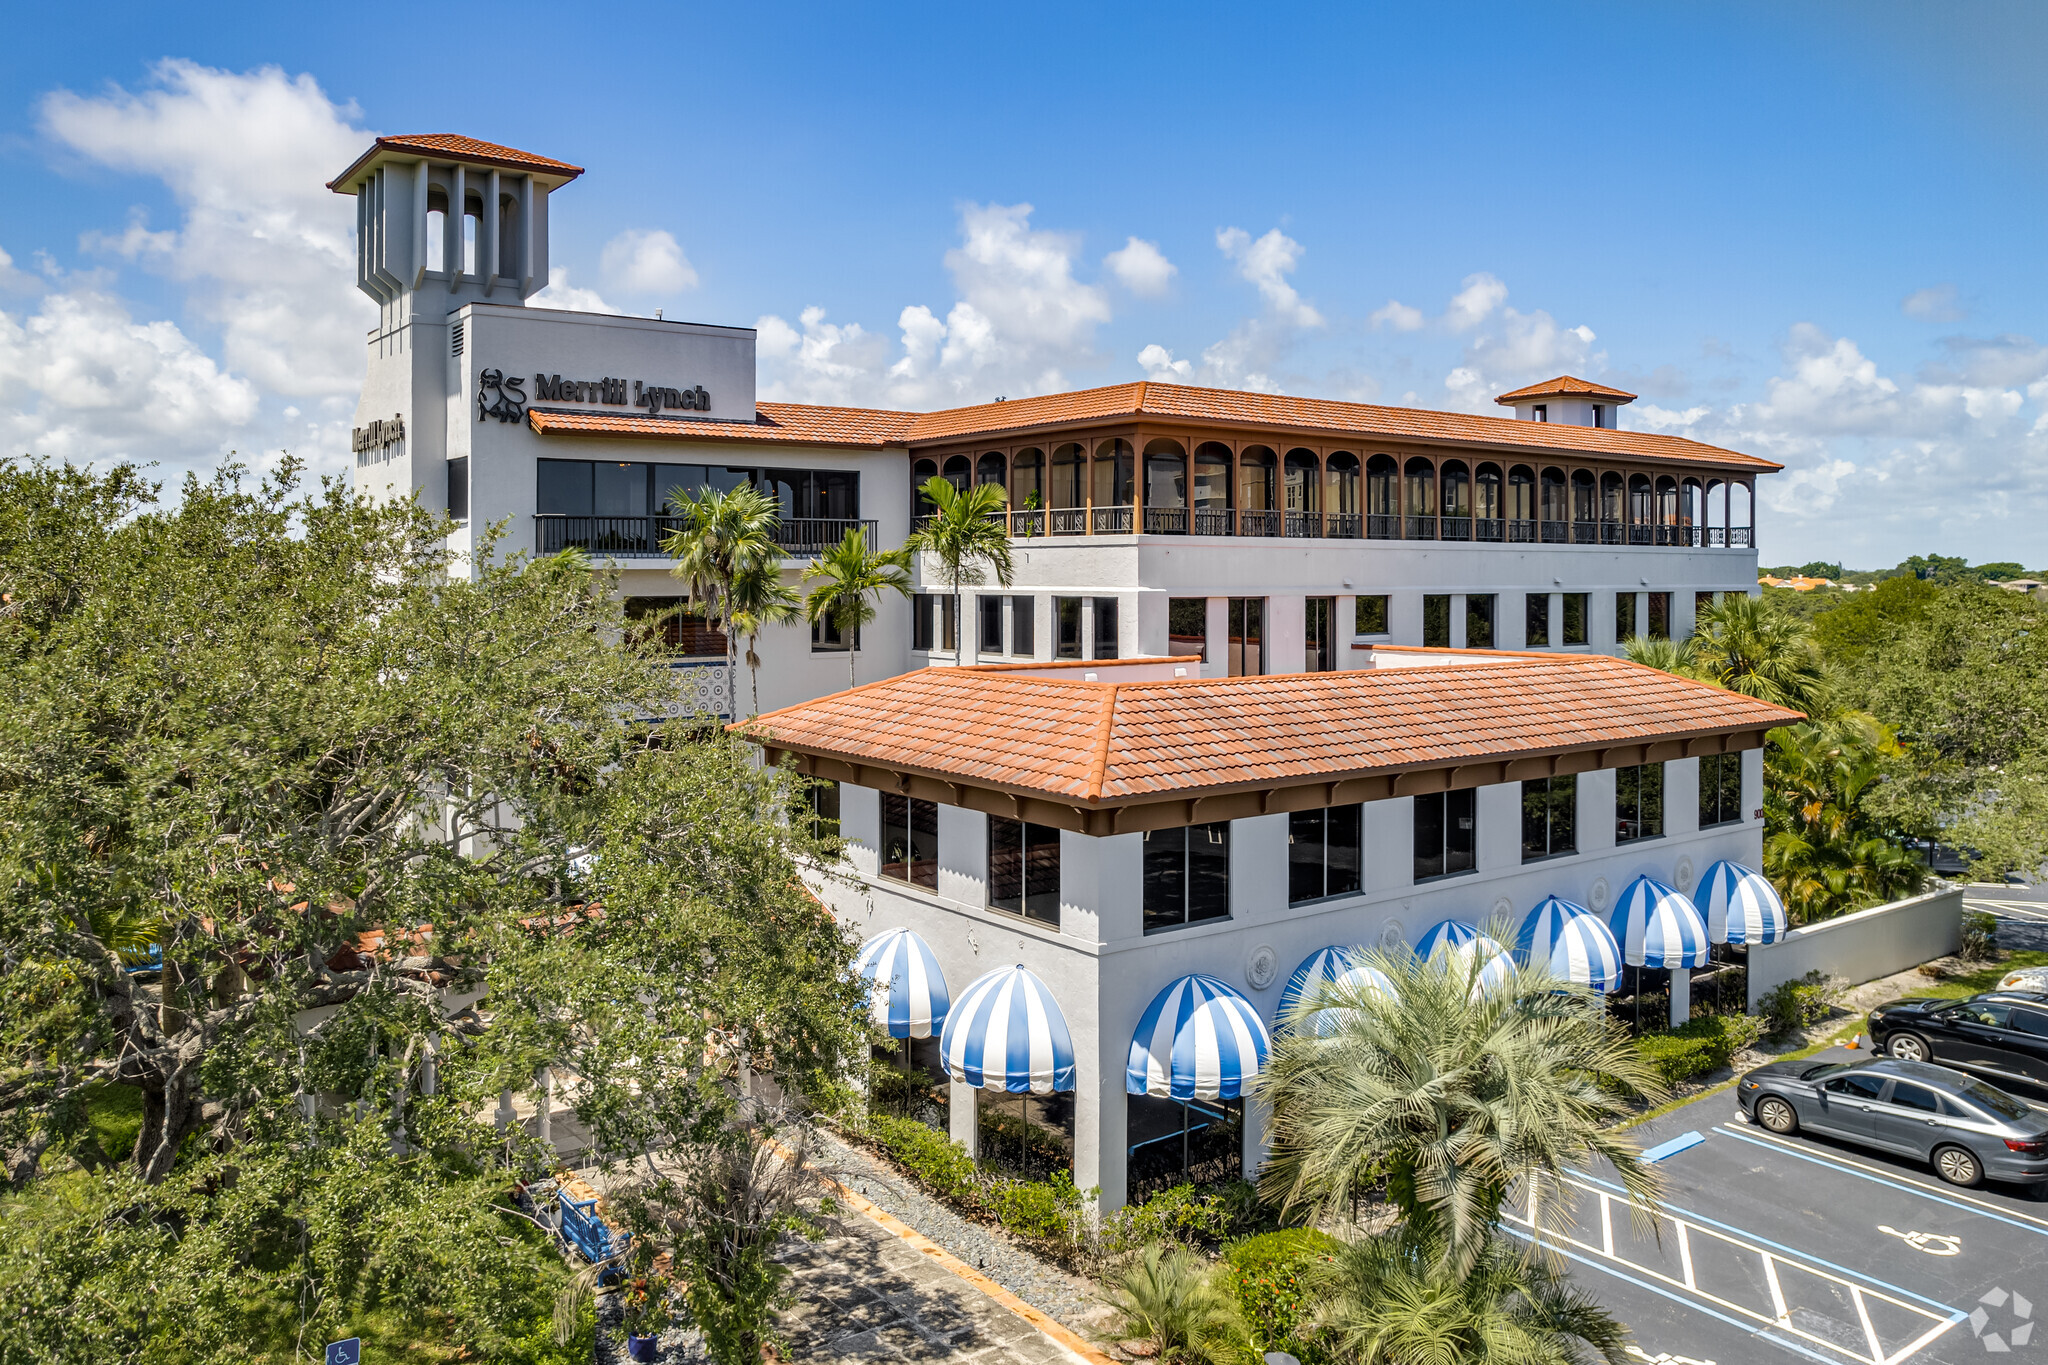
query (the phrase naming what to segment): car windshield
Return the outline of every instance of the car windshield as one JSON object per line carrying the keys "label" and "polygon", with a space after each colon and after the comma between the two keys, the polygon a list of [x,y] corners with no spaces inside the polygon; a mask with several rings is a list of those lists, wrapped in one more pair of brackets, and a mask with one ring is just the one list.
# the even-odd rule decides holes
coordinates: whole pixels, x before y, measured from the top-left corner
{"label": "car windshield", "polygon": [[2029,1116],[2030,1110],[2025,1104],[2011,1096],[1981,1081],[1974,1081],[1962,1089],[1962,1095],[1996,1115],[2011,1120],[2023,1119]]}

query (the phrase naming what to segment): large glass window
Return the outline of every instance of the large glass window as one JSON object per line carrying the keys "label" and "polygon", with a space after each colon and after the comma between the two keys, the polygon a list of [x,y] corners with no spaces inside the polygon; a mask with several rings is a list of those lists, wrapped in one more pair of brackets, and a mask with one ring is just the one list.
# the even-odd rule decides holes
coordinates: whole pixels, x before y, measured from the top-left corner
{"label": "large glass window", "polygon": [[1370,635],[1382,635],[1390,633],[1389,595],[1362,595],[1355,598],[1354,621],[1354,633],[1361,636]]}
{"label": "large glass window", "polygon": [[1551,644],[1550,629],[1550,594],[1543,592],[1527,594],[1525,598],[1525,645],[1529,648],[1545,648]]}
{"label": "large glass window", "polygon": [[1617,843],[1662,836],[1664,832],[1664,764],[1662,762],[1616,769],[1616,797]]}
{"label": "large glass window", "polygon": [[1567,646],[1588,644],[1589,593],[1564,593],[1562,597],[1562,644]]}
{"label": "large glass window", "polygon": [[1671,634],[1672,593],[1668,592],[1648,592],[1648,633],[1651,639],[1669,639]]}
{"label": "large glass window", "polygon": [[1466,599],[1466,634],[1465,647],[1475,649],[1491,649],[1494,644],[1494,625],[1496,598],[1493,594],[1467,594]]}
{"label": "large glass window", "polygon": [[1632,592],[1622,592],[1616,594],[1616,642],[1621,643],[1637,634],[1637,621],[1636,617],[1637,595]]}
{"label": "large glass window", "polygon": [[1097,660],[1112,660],[1119,657],[1118,619],[1118,599],[1113,597],[1098,597],[1093,600],[1094,631],[1093,652],[1091,657]]}
{"label": "large glass window", "polygon": [[1523,858],[1525,862],[1576,851],[1576,777],[1566,774],[1522,782],[1522,825]]}
{"label": "large glass window", "polygon": [[1228,609],[1229,649],[1228,676],[1257,676],[1263,674],[1263,612],[1265,598],[1230,598]]}
{"label": "large glass window", "polygon": [[988,820],[990,905],[1054,927],[1060,925],[1060,835],[1058,829],[991,815]]}
{"label": "large glass window", "polygon": [[1450,647],[1451,596],[1430,594],[1423,598],[1423,642],[1424,647],[1445,648]]}
{"label": "large glass window", "polygon": [[840,833],[841,796],[839,782],[826,779],[813,779],[807,793],[807,800],[811,814],[811,825],[814,838],[837,838]]}
{"label": "large glass window", "polygon": [[542,515],[627,517],[671,514],[682,496],[752,485],[774,501],[782,519],[818,518],[852,520],[860,518],[858,471],[538,459],[535,512]]}
{"label": "large glass window", "polygon": [[977,600],[978,614],[978,650],[983,653],[1002,653],[1004,640],[1003,617],[1004,599],[1000,596],[979,596]]}
{"label": "large glass window", "polygon": [[1169,598],[1169,654],[1176,656],[1197,656],[1206,662],[1207,602],[1205,598]]}
{"label": "large glass window", "polygon": [[859,632],[856,626],[849,635],[832,616],[828,615],[812,623],[811,632],[811,647],[813,653],[836,653],[859,649]]}
{"label": "large glass window", "polygon": [[1289,815],[1289,904],[1357,892],[1362,884],[1362,806],[1354,804],[1324,809],[1294,812]]}
{"label": "large glass window", "polygon": [[957,600],[949,595],[922,594],[913,599],[913,650],[954,650],[957,646]]}
{"label": "large glass window", "polygon": [[1074,597],[1055,597],[1056,659],[1082,659],[1082,599]]}
{"label": "large glass window", "polygon": [[1229,916],[1229,822],[1220,822],[1148,831],[1143,836],[1143,913],[1146,932]]}
{"label": "large glass window", "polygon": [[1704,827],[1735,822],[1742,820],[1742,755],[1738,752],[1702,756],[1699,760],[1699,824]]}
{"label": "large glass window", "polygon": [[1026,594],[1011,597],[1011,654],[1019,656],[1030,657],[1035,655],[1034,625],[1035,621],[1035,598]]}
{"label": "large glass window", "polygon": [[1476,866],[1476,805],[1474,788],[1414,796],[1414,877],[1416,881],[1473,870]]}
{"label": "large glass window", "polygon": [[938,883],[938,820],[937,803],[884,792],[880,799],[881,829],[881,876],[936,891]]}
{"label": "large glass window", "polygon": [[1334,642],[1332,638],[1334,628],[1335,602],[1333,598],[1323,597],[1305,598],[1305,645],[1304,672],[1332,671],[1336,666]]}

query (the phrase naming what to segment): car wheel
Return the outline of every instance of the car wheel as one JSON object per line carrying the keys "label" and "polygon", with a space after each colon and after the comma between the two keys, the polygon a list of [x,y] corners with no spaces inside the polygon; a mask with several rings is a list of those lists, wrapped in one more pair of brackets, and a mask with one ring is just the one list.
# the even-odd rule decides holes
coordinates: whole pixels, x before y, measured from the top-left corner
{"label": "car wheel", "polygon": [[1795,1110],[1786,1100],[1773,1096],[1767,1096],[1757,1102],[1755,1110],[1758,1123],[1767,1130],[1780,1135],[1790,1135],[1797,1132],[1799,1124]]}
{"label": "car wheel", "polygon": [[1932,1051],[1926,1040],[1915,1034],[1901,1033],[1893,1037],[1888,1043],[1887,1050],[1891,1056],[1897,1059],[1914,1062],[1927,1062],[1932,1060]]}
{"label": "car wheel", "polygon": [[1947,1183],[1964,1187],[1972,1187],[1980,1184],[1983,1178],[1983,1168],[1977,1157],[1966,1148],[1950,1145],[1937,1149],[1932,1156],[1935,1173]]}

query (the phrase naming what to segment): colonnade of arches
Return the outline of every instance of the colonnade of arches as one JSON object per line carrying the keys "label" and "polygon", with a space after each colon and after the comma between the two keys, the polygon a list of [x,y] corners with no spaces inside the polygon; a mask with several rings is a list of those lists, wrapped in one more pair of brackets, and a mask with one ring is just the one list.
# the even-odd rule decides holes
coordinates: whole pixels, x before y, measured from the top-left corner
{"label": "colonnade of arches", "polygon": [[[1127,438],[1107,438],[913,460],[913,489],[940,475],[960,488],[993,483],[1006,489],[1012,533],[1020,536],[1128,533],[1560,543],[1747,547],[1753,543],[1753,488],[1747,481],[1692,474],[1660,474],[1505,461],[1394,455],[1257,443],[1234,447],[1221,441],[1146,440],[1141,454]],[[914,519],[933,510],[921,493],[914,492]]]}

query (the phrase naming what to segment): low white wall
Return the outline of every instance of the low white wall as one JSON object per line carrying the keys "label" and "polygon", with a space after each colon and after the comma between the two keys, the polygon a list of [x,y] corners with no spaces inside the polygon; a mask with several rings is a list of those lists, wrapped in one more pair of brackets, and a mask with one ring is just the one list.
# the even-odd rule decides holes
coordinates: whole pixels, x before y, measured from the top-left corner
{"label": "low white wall", "polygon": [[1960,951],[1963,889],[1954,886],[1794,930],[1778,943],[1752,948],[1749,953],[1748,1004],[1752,1012],[1761,998],[1781,983],[1799,979],[1812,969],[1857,985]]}

